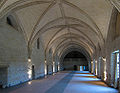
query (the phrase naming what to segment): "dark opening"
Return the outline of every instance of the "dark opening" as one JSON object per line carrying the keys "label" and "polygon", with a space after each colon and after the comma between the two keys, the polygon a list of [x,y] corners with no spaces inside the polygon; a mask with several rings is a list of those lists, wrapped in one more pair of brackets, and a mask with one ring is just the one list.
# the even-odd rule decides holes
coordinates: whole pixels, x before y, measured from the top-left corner
{"label": "dark opening", "polygon": [[47,65],[47,76],[49,73],[49,68],[48,70],[49,65]]}
{"label": "dark opening", "polygon": [[38,37],[37,42],[37,49],[39,49],[40,48],[39,39]]}
{"label": "dark opening", "polygon": [[35,79],[35,68],[33,64],[32,67],[32,79]]}
{"label": "dark opening", "polygon": [[86,71],[88,71],[88,62],[86,57],[80,52],[76,51],[71,51],[73,52],[69,52],[64,58],[63,62],[64,70],[71,70],[80,71],[81,66],[83,69],[81,70]]}
{"label": "dark opening", "polygon": [[7,24],[8,24],[13,27],[12,21],[8,16],[7,18]]}
{"label": "dark opening", "polygon": [[73,51],[71,52],[66,55],[64,59],[69,58],[85,58],[86,60],[86,57],[81,53],[77,51]]}
{"label": "dark opening", "polygon": [[7,84],[7,72],[8,70],[7,69],[9,68],[5,67],[0,67],[0,88],[5,88],[3,86]]}

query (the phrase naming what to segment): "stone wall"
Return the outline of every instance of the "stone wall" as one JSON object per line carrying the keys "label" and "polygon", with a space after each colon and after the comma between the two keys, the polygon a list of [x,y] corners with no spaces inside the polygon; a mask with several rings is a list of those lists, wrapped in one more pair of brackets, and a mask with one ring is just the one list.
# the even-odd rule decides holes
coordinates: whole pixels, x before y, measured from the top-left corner
{"label": "stone wall", "polygon": [[43,77],[45,74],[45,61],[44,50],[42,42],[39,40],[40,41],[39,45],[40,43],[39,47],[40,46],[38,50],[37,46],[37,42],[36,41],[32,50],[32,54],[31,59],[32,63],[30,63],[34,65],[35,73],[35,78]]}
{"label": "stone wall", "polygon": [[68,58],[70,59],[65,59],[63,63],[63,66],[65,70],[74,70],[74,66],[76,65],[77,66],[88,66],[88,64],[87,60],[80,58],[82,59],[75,58],[77,59],[72,59]]}
{"label": "stone wall", "polygon": [[[118,26],[118,22],[119,24],[118,20],[120,19],[119,16],[120,18],[118,11],[114,8],[113,7],[113,12],[111,16],[111,20],[110,20],[108,32],[107,37],[105,40],[105,43],[100,51],[98,48],[96,51],[97,54],[94,55],[98,55],[94,58],[97,62],[97,69],[98,73],[99,73],[101,74],[96,74],[95,71],[93,73],[97,75],[97,76],[103,80],[109,85],[116,88],[115,85],[115,56],[111,54],[115,51],[120,49],[120,34],[119,36],[120,28]],[[120,85],[119,83],[119,87],[120,89]],[[99,59],[100,57],[101,59],[101,60]]]}
{"label": "stone wall", "polygon": [[52,50],[50,49],[49,53],[48,53],[46,58],[47,64],[47,71],[48,69],[47,74],[52,74],[53,72],[53,61]]}
{"label": "stone wall", "polygon": [[1,20],[0,23],[0,63],[1,67],[4,66],[8,67],[7,68],[7,73],[4,73],[5,76],[7,76],[7,80],[6,83],[3,83],[3,87],[7,87],[22,83],[23,82],[27,81],[29,80],[28,75],[27,57],[28,53],[27,52],[27,46],[25,41],[24,38],[23,34],[20,32],[19,32],[15,29],[9,25],[7,24],[5,20]]}

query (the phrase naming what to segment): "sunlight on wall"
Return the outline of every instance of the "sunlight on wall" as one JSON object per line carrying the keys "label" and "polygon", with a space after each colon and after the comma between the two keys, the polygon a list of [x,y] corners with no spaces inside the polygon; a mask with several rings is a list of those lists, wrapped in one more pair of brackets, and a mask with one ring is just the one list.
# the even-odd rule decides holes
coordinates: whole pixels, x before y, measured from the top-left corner
{"label": "sunlight on wall", "polygon": [[31,59],[28,59],[28,62],[31,62]]}
{"label": "sunlight on wall", "polygon": [[93,74],[93,68],[94,70],[93,65],[93,61],[91,61],[91,71]]}
{"label": "sunlight on wall", "polygon": [[58,71],[60,71],[60,63],[58,61]]}
{"label": "sunlight on wall", "polygon": [[104,64],[104,81],[106,81],[107,77],[106,65],[106,58],[103,58]]}
{"label": "sunlight on wall", "polygon": [[97,61],[95,61],[95,73],[97,76]]}
{"label": "sunlight on wall", "polygon": [[104,71],[104,81],[106,81],[107,77],[106,75],[107,73],[108,72]]}
{"label": "sunlight on wall", "polygon": [[45,59],[45,75],[47,75],[47,63]]}
{"label": "sunlight on wall", "polygon": [[31,85],[32,83],[32,81],[29,81],[28,84]]}
{"label": "sunlight on wall", "polygon": [[55,72],[55,62],[53,60],[53,72]]}
{"label": "sunlight on wall", "polygon": [[29,65],[27,75],[28,73],[28,78],[31,79],[32,79],[32,72],[31,63],[31,59],[29,57],[28,61]]}
{"label": "sunlight on wall", "polygon": [[29,68],[27,74],[28,72],[28,78],[31,79],[32,79],[32,72],[31,68]]}

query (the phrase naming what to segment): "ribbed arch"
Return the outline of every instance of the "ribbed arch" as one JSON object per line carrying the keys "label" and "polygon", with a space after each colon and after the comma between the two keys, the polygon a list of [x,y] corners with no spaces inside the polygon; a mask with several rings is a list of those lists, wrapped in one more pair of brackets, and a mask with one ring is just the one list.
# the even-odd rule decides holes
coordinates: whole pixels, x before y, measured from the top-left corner
{"label": "ribbed arch", "polygon": [[85,50],[91,55],[92,55],[92,52],[89,47],[79,42],[75,42],[75,41],[70,42],[68,41],[69,42],[65,42],[62,44],[57,46],[56,50],[54,51],[53,55],[54,57],[57,52],[59,56],[59,52],[63,50],[65,48],[70,47],[68,46],[73,46],[73,47],[77,45],[83,47],[84,47]]}
{"label": "ribbed arch", "polygon": [[[58,42],[58,45],[66,41],[66,40],[70,40],[73,39],[73,40],[78,40],[78,42],[80,42],[83,43],[83,41],[87,43],[84,43],[84,44],[88,44],[88,46],[90,46],[95,51],[95,46],[94,45],[92,45],[92,43],[89,42],[88,40],[85,39],[85,38],[79,35],[71,33],[72,35],[71,36],[69,34],[65,34],[57,38],[51,43],[51,45],[49,45],[49,47],[46,48],[46,52],[45,52],[47,54],[47,50],[49,50],[49,48],[50,48],[53,46]],[[81,41],[81,40],[83,40]],[[69,37],[70,36],[70,37]],[[59,41],[59,42],[58,41]]]}
{"label": "ribbed arch", "polygon": [[69,47],[65,48],[62,52],[61,50],[60,57],[60,62],[63,62],[64,57],[69,53],[73,51],[77,51],[83,54],[87,59],[89,62],[91,59],[91,58],[89,54],[85,49],[80,46],[75,46],[77,47]]}

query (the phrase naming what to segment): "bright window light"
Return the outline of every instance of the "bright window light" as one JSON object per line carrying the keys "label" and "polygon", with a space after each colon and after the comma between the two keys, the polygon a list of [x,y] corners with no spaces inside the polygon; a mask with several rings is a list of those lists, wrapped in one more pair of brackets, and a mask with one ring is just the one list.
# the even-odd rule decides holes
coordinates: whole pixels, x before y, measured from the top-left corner
{"label": "bright window light", "polygon": [[113,55],[117,55],[114,57],[116,57],[116,61],[115,59],[116,63],[116,78],[119,78],[119,50],[116,51],[115,52],[114,50]]}
{"label": "bright window light", "polygon": [[83,66],[80,66],[80,71],[83,71]]}
{"label": "bright window light", "polygon": [[117,53],[117,78],[119,78],[119,53]]}

